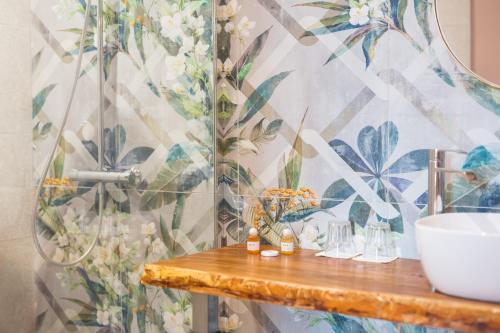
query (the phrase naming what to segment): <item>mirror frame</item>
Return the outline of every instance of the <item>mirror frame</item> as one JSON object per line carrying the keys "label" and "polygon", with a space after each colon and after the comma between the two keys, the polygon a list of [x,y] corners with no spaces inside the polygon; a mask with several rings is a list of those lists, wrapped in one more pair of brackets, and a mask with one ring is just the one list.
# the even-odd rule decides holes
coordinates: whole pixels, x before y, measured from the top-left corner
{"label": "mirror frame", "polygon": [[495,83],[483,77],[475,72],[470,68],[463,63],[455,53],[449,43],[442,29],[438,13],[438,4],[440,0],[433,0],[434,7],[434,15],[436,19],[437,23],[437,27],[442,40],[451,55],[456,62],[471,75],[481,82],[490,86],[497,89],[500,89],[500,83]]}

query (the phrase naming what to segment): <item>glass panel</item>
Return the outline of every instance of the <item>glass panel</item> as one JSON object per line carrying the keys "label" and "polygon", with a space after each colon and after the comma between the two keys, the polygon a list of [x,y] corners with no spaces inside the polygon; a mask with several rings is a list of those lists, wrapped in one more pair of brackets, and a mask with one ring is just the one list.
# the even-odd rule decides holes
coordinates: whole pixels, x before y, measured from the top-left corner
{"label": "glass panel", "polygon": [[[140,0],[136,1],[103,1],[104,38],[104,123],[103,134],[104,168],[106,172],[123,173],[136,166],[143,176],[136,186],[115,182],[105,183],[103,197],[102,228],[95,248],[80,264],[67,268],[52,267],[39,258],[36,267],[36,332],[158,332],[189,331],[192,324],[191,295],[180,291],[145,287],[138,282],[145,263],[204,250],[213,246],[214,201],[213,58],[213,14],[211,1],[173,1]],[[64,138],[51,161],[51,169],[40,196],[38,232],[43,248],[51,258],[66,260],[83,253],[97,233],[100,198],[97,194],[98,182],[74,179],[74,169],[81,171],[96,171],[99,141],[98,108],[98,1],[51,0],[47,1],[32,1],[33,18],[33,133],[35,185],[54,141],[70,92],[72,77],[78,57],[78,41],[82,30],[86,6],[91,6],[81,71]]]}

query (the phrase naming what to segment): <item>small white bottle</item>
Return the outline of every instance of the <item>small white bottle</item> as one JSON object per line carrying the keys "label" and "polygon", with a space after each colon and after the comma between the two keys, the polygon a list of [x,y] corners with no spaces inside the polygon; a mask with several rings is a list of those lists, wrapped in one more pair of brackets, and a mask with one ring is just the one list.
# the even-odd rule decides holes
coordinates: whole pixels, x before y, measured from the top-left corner
{"label": "small white bottle", "polygon": [[259,254],[260,252],[260,237],[259,237],[257,229],[253,226],[249,231],[249,235],[247,239],[247,252],[250,254]]}

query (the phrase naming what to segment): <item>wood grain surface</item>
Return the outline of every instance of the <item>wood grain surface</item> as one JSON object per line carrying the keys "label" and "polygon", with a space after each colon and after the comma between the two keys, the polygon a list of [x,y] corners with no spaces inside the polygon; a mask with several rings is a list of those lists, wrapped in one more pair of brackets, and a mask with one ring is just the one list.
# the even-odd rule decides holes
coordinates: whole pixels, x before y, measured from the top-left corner
{"label": "wood grain surface", "polygon": [[402,259],[386,264],[378,264],[313,256],[315,251],[298,249],[295,255],[266,258],[255,255],[248,255],[244,246],[237,245],[146,265],[141,280],[143,284],[179,289],[219,296],[232,297],[305,309],[326,311],[358,316],[376,318],[419,325],[448,328],[466,332],[500,332],[500,304],[467,300],[432,292],[419,261],[415,260]]}

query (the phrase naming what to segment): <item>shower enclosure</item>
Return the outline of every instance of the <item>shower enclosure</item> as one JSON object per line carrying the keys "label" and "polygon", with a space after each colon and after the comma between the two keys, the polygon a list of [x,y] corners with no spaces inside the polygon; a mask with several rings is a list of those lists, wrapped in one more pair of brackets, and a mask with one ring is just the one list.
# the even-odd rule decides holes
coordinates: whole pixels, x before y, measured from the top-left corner
{"label": "shower enclosure", "polygon": [[[33,114],[34,186],[41,184],[37,194],[34,235],[46,260],[38,257],[35,269],[36,299],[35,332],[171,332],[188,331],[192,325],[191,296],[181,291],[144,288],[139,282],[144,263],[203,250],[214,245],[214,73],[213,2],[204,0],[180,1],[135,0],[124,1],[98,0],[32,0]],[[73,94],[71,90],[75,70],[78,84]]]}

